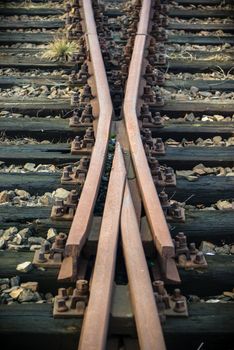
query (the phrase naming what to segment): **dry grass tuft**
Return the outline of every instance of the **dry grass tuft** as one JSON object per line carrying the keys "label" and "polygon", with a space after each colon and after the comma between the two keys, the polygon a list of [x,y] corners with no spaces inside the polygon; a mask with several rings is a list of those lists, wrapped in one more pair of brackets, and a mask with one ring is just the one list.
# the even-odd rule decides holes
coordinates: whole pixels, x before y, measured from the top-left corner
{"label": "dry grass tuft", "polygon": [[47,49],[45,51],[42,55],[42,59],[43,58],[51,60],[56,60],[61,59],[68,60],[72,55],[72,54],[78,50],[78,44],[72,41],[71,42],[66,39],[67,38],[63,38],[61,39],[56,39],[55,41],[48,45]]}

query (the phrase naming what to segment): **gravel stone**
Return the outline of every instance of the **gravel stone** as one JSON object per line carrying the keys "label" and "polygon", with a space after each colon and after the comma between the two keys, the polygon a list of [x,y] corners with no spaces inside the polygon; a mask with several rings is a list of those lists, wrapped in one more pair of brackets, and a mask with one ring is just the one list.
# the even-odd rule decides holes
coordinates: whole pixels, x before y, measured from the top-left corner
{"label": "gravel stone", "polygon": [[41,245],[34,245],[34,244],[30,246],[30,251],[34,251],[35,252],[37,250],[41,249]]}
{"label": "gravel stone", "polygon": [[26,273],[32,270],[33,267],[31,262],[28,261],[17,265],[16,270],[22,272]]}
{"label": "gravel stone", "polygon": [[42,237],[39,237],[33,236],[28,238],[28,243],[31,245],[42,245],[45,241],[46,240]]}
{"label": "gravel stone", "polygon": [[210,242],[204,241],[202,241],[200,246],[199,249],[201,251],[205,254],[213,254],[214,256],[215,252],[215,245]]}
{"label": "gravel stone", "polygon": [[20,286],[25,289],[28,289],[34,292],[36,292],[38,289],[38,282],[27,282],[25,283],[21,283]]}
{"label": "gravel stone", "polygon": [[12,239],[12,243],[19,245],[21,245],[22,244],[23,240],[22,236],[17,233],[13,240]]}
{"label": "gravel stone", "polygon": [[47,233],[47,237],[46,239],[50,242],[54,242],[55,240],[55,236],[56,238],[57,233],[56,229],[52,228],[50,228]]}
{"label": "gravel stone", "polygon": [[15,192],[18,197],[20,197],[20,199],[28,199],[30,198],[30,194],[27,192],[23,190],[20,190],[16,189]]}
{"label": "gravel stone", "polygon": [[4,203],[9,201],[10,200],[9,196],[8,191],[4,191],[0,192],[0,203]]}
{"label": "gravel stone", "polygon": [[15,227],[10,227],[6,230],[5,230],[3,235],[2,238],[7,241],[12,239],[18,231],[19,230]]}
{"label": "gravel stone", "polygon": [[25,228],[21,230],[17,233],[23,238],[27,238],[31,236],[31,232],[29,228]]}
{"label": "gravel stone", "polygon": [[205,166],[203,164],[199,164],[193,168],[193,172],[196,174],[202,175],[206,173],[205,170]]}
{"label": "gravel stone", "polygon": [[68,196],[70,192],[62,188],[58,188],[57,190],[52,193],[53,198],[66,199]]}
{"label": "gravel stone", "polygon": [[28,171],[34,172],[35,170],[35,168],[36,164],[32,163],[27,163],[24,165],[24,169]]}
{"label": "gravel stone", "polygon": [[220,247],[216,247],[215,250],[216,253],[222,255],[226,255],[230,254],[230,246],[226,244],[224,246]]}

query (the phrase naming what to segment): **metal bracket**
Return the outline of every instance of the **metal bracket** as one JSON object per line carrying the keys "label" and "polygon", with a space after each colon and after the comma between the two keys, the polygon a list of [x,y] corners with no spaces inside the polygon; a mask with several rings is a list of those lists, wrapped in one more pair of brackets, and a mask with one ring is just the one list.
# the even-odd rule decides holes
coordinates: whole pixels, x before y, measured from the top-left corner
{"label": "metal bracket", "polygon": [[158,280],[153,282],[153,286],[155,298],[158,308],[161,321],[165,321],[167,316],[170,317],[188,317],[188,311],[186,298],[182,295],[180,289],[174,289],[172,296],[168,294],[164,286],[164,282],[160,280]]}
{"label": "metal bracket", "polygon": [[56,268],[60,267],[64,256],[64,251],[67,238],[67,235],[63,233],[59,233],[56,237],[54,242],[51,247],[50,242],[45,242],[43,246],[42,246],[40,250],[36,250],[34,256],[33,261],[33,265],[39,267],[52,268]]}
{"label": "metal bracket", "polygon": [[78,280],[76,283],[76,287],[74,290],[71,288],[67,289],[63,288],[59,288],[58,294],[55,298],[53,313],[54,318],[82,318],[84,314],[86,306],[88,302],[89,296],[89,286],[87,280]]}
{"label": "metal bracket", "polygon": [[186,269],[204,269],[208,267],[208,265],[204,255],[203,252],[197,250],[196,247],[195,243],[190,243],[189,247],[188,248],[187,241],[187,237],[183,232],[179,232],[176,236],[174,240],[175,250],[176,255],[177,263],[178,266]]}

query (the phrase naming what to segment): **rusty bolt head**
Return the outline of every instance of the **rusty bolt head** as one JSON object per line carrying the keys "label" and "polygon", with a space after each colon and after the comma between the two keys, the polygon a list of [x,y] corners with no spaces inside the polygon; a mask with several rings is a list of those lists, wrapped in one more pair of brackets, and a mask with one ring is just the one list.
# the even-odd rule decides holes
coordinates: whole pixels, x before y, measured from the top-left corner
{"label": "rusty bolt head", "polygon": [[196,249],[196,244],[193,242],[189,244],[189,249],[191,254],[195,254],[199,251]]}
{"label": "rusty bolt head", "polygon": [[45,259],[44,251],[42,250],[40,250],[38,256],[38,262],[43,263],[47,261],[46,257]]}
{"label": "rusty bolt head", "polygon": [[78,201],[79,197],[79,193],[75,190],[71,190],[68,196],[67,201],[68,203],[72,204],[76,204]]}
{"label": "rusty bolt head", "polygon": [[161,191],[159,194],[159,198],[162,205],[163,206],[168,206],[170,203],[169,202],[167,193],[164,192],[166,191]]}
{"label": "rusty bolt head", "polygon": [[68,298],[68,296],[66,288],[59,288],[58,291],[58,296],[59,298],[63,298],[65,300],[69,299]]}
{"label": "rusty bolt head", "polygon": [[43,244],[42,248],[44,253],[49,253],[50,251],[51,246],[50,242],[46,241],[43,243]]}
{"label": "rusty bolt head", "polygon": [[176,301],[176,300],[180,300],[182,296],[181,294],[181,290],[178,288],[174,289],[174,290],[171,298]]}
{"label": "rusty bolt head", "polygon": [[151,65],[149,63],[146,67],[145,72],[145,74],[152,74],[153,73],[153,69]]}
{"label": "rusty bolt head", "polygon": [[182,313],[186,311],[186,309],[185,300],[177,300],[175,304],[174,311],[178,313]]}
{"label": "rusty bolt head", "polygon": [[67,6],[65,8],[67,12],[70,12],[71,10],[71,5],[68,1],[65,6]]}
{"label": "rusty bolt head", "polygon": [[71,105],[75,105],[78,104],[79,100],[79,93],[77,92],[73,92],[73,94],[71,96]]}
{"label": "rusty bolt head", "polygon": [[63,170],[62,179],[64,181],[70,181],[73,179],[70,177],[70,173],[65,169]]}
{"label": "rusty bolt head", "polygon": [[157,293],[161,296],[165,295],[166,293],[166,291],[164,287],[164,282],[160,280],[155,281],[153,283],[153,287],[156,293]]}
{"label": "rusty bolt head", "polygon": [[58,312],[64,312],[68,311],[68,307],[66,305],[64,298],[57,298],[57,306],[56,308]]}
{"label": "rusty bolt head", "polygon": [[86,157],[82,157],[79,162],[79,167],[78,165],[79,170],[87,170],[88,168],[89,163],[89,159]]}
{"label": "rusty bolt head", "polygon": [[194,263],[199,264],[204,264],[205,262],[205,258],[203,252],[199,251],[196,255],[194,262]]}
{"label": "rusty bolt head", "polygon": [[61,233],[58,234],[58,236],[56,236],[55,241],[55,246],[58,248],[63,249],[65,246],[66,241],[67,237],[67,235],[61,232]]}
{"label": "rusty bolt head", "polygon": [[152,91],[150,86],[145,86],[144,89],[144,95],[152,95]]}
{"label": "rusty bolt head", "polygon": [[178,219],[183,219],[184,217],[183,213],[184,211],[182,210],[184,209],[178,206],[174,208],[173,209],[173,217],[177,218]]}
{"label": "rusty bolt head", "polygon": [[87,294],[89,290],[89,285],[87,280],[77,280],[76,284],[76,288],[79,293],[83,294]]}

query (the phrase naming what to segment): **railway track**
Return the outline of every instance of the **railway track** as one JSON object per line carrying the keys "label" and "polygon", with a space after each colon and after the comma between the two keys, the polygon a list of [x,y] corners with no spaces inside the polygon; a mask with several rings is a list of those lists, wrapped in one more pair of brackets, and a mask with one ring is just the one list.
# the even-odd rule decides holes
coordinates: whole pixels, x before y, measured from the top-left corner
{"label": "railway track", "polygon": [[233,280],[234,264],[233,223],[233,178],[234,174],[233,149],[233,26],[234,9],[231,1],[203,0],[165,2],[147,0],[123,2],[73,1],[32,1],[6,1],[0,5],[0,131],[0,230],[1,336],[10,350],[17,345],[26,348],[37,347],[95,349],[189,349],[233,349]]}

